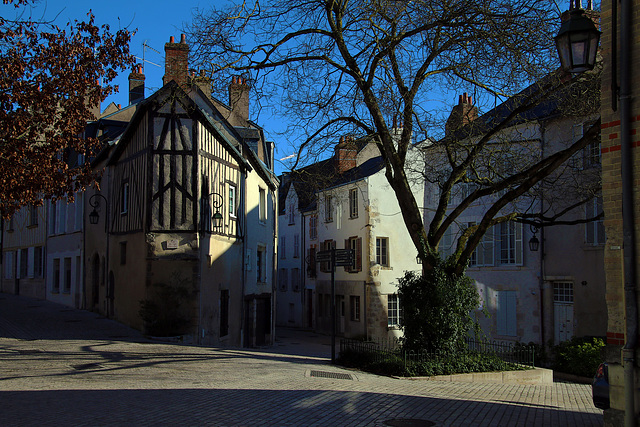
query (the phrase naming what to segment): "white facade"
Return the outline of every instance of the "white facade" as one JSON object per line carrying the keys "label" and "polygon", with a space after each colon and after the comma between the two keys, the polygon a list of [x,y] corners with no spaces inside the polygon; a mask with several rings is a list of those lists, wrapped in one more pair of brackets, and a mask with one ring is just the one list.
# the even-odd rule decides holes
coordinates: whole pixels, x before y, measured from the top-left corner
{"label": "white facade", "polygon": [[[417,252],[406,230],[395,195],[385,177],[381,159],[376,156],[376,146],[370,145],[364,147],[357,156],[354,168],[336,177],[334,185],[315,191],[313,206],[300,212],[295,183],[291,185],[280,211],[279,227],[280,251],[278,270],[278,325],[312,327],[319,332],[330,333],[332,328],[331,309],[331,274],[327,263],[314,263],[317,252],[330,249],[353,249],[357,257],[353,267],[335,267],[335,282],[336,333],[340,336],[349,337],[387,338],[399,336],[397,294],[398,278],[403,276],[405,271],[421,269],[416,260]],[[300,269],[303,283],[299,292],[293,290],[291,283],[291,271]],[[413,191],[417,200],[423,200],[423,185],[415,185]],[[297,234],[303,251],[296,257]],[[285,273],[287,278],[286,286],[282,278]]]}
{"label": "white facade", "polygon": [[[481,299],[481,307],[489,313],[488,317],[478,312],[477,316],[487,338],[516,342],[557,343],[575,336],[604,336],[606,332],[606,310],[604,300],[604,266],[603,262],[604,232],[601,221],[584,224],[553,226],[537,229],[515,222],[501,223],[490,228],[474,253],[466,274],[474,280]],[[571,179],[559,179],[536,196],[505,207],[503,213],[514,212],[551,216],[577,200],[579,180],[591,174],[599,174],[599,162],[593,157],[592,148],[588,147],[573,158],[564,173],[573,175]],[[535,121],[508,129],[498,137],[514,141],[514,152],[547,155],[562,149],[580,137],[584,118],[555,118],[544,121]],[[446,256],[453,252],[460,233],[469,226],[480,222],[487,209],[497,199],[493,196],[475,202],[462,214],[444,235],[439,248],[441,255]],[[590,202],[562,217],[563,221],[583,220],[598,213],[598,197]],[[427,185],[425,193],[425,206],[437,206],[439,193],[436,185]],[[466,193],[465,184],[459,184],[459,192],[454,191],[449,212],[459,204]],[[541,243],[538,251],[530,251],[529,242],[535,234]],[[431,214],[427,214],[427,225]]]}

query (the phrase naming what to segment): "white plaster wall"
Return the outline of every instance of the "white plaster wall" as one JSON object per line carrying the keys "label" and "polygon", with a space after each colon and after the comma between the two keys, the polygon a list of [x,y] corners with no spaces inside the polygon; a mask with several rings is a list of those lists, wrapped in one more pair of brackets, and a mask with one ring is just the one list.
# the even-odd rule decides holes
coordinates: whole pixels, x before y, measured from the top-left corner
{"label": "white plaster wall", "polygon": [[[277,276],[276,291],[277,295],[276,304],[277,309],[276,316],[276,324],[282,326],[299,327],[303,326],[303,310],[302,299],[304,274],[305,274],[302,261],[306,251],[302,234],[303,218],[298,208],[298,197],[292,184],[285,199],[284,214],[278,216],[278,245]],[[299,269],[299,291],[293,291],[292,280],[292,272],[294,268]],[[287,279],[286,291],[280,288],[280,276],[286,269]],[[298,235],[299,243],[298,256],[294,258],[294,243],[295,235]],[[294,210],[294,222],[289,224],[289,210],[292,205]],[[286,246],[283,248],[283,240]]]}

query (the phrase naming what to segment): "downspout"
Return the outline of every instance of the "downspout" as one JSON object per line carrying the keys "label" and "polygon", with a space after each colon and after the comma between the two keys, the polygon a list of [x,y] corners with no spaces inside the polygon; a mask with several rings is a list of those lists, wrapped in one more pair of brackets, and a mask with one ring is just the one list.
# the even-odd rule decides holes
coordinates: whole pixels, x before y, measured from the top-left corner
{"label": "downspout", "polygon": [[[541,334],[541,344],[545,346],[545,306],[544,302],[545,296],[544,289],[545,267],[545,231],[544,227],[540,227],[540,268],[539,291],[541,318],[540,328]],[[545,158],[545,138],[541,134],[541,158]],[[542,192],[540,200],[540,213],[542,217],[544,210],[544,192]]]}
{"label": "downspout", "polygon": [[636,417],[635,404],[635,382],[634,378],[635,352],[637,345],[638,323],[638,308],[636,290],[636,251],[633,185],[633,165],[631,133],[631,81],[630,77],[631,35],[632,30],[631,21],[632,12],[630,0],[621,0],[620,27],[620,115],[621,149],[622,205],[623,231],[623,255],[626,331],[626,342],[622,352],[624,370],[625,424],[628,427],[634,426]]}
{"label": "downspout", "polygon": [[273,228],[272,238],[273,250],[271,251],[272,257],[272,272],[271,276],[272,280],[271,296],[271,316],[270,320],[271,324],[270,326],[271,336],[271,345],[275,344],[275,316],[276,310],[277,270],[277,246],[278,242],[277,238],[278,234],[278,207],[277,186],[273,191],[272,200],[273,198],[273,216],[272,214]]}
{"label": "downspout", "polygon": [[306,250],[307,246],[306,241],[306,234],[305,229],[306,223],[304,214],[298,209],[299,214],[300,212],[301,232],[300,252],[301,262],[301,269],[300,273],[301,277],[301,324],[302,329],[305,329],[305,321],[307,317],[305,317],[306,303],[306,287],[307,267]]}
{"label": "downspout", "polygon": [[246,272],[247,264],[246,266],[247,254],[247,235],[248,231],[246,225],[247,224],[246,217],[247,213],[246,194],[246,182],[248,178],[248,173],[246,169],[240,172],[240,199],[241,213],[239,221],[243,235],[242,238],[241,280],[240,323],[240,347],[244,347],[244,322],[245,316],[244,312],[245,308],[245,285],[247,273]]}

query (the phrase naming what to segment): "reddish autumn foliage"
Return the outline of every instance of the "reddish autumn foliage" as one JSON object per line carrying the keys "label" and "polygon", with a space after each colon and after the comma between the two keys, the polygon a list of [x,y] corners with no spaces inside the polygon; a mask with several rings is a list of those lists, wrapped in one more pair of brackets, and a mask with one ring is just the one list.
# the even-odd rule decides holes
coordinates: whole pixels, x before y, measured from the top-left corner
{"label": "reddish autumn foliage", "polygon": [[[69,195],[92,183],[95,177],[88,163],[77,160],[89,157],[99,149],[97,138],[86,138],[83,132],[87,122],[96,119],[99,114],[98,104],[118,88],[109,84],[120,71],[133,64],[135,58],[129,53],[130,30],[120,30],[112,34],[107,25],[97,26],[90,11],[87,21],[68,23],[63,29],[51,23],[23,19],[11,20],[0,16],[0,215],[7,217],[20,207],[29,203],[41,204],[41,199]],[[18,7],[28,4],[32,0],[3,0],[4,4],[12,3]]]}

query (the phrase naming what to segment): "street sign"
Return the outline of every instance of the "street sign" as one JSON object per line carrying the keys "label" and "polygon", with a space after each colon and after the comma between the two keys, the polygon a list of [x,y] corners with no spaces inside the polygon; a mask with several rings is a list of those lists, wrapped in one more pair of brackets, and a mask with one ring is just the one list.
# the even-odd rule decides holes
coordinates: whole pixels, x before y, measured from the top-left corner
{"label": "street sign", "polygon": [[331,250],[326,250],[324,251],[320,251],[316,253],[315,257],[315,261],[318,262],[330,262],[331,260]]}
{"label": "street sign", "polygon": [[353,265],[354,255],[355,250],[349,249],[339,249],[335,251],[335,262],[336,266],[349,266]]}

